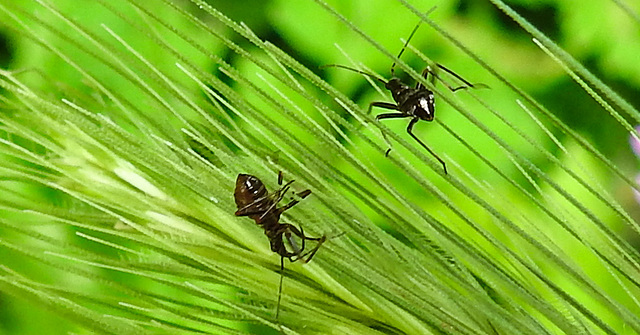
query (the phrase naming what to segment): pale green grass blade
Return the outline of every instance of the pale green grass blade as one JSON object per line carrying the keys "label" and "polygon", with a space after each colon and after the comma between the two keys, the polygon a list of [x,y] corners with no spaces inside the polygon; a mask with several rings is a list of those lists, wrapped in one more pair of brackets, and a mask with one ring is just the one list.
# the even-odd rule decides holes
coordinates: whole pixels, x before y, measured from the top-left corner
{"label": "pale green grass blade", "polygon": [[[433,91],[483,134],[504,160],[492,158],[456,126],[437,120],[437,124],[498,178],[483,179],[459,156],[446,157],[454,171],[445,177],[439,165],[402,135],[375,121],[345,95],[275,45],[201,1],[192,1],[202,11],[194,11],[171,1],[133,1],[101,2],[115,21],[89,24],[48,2],[38,2],[48,15],[35,17],[17,4],[2,8],[17,29],[66,63],[106,99],[81,99],[82,93],[53,98],[22,74],[3,72],[4,106],[14,111],[3,116],[2,154],[12,159],[1,164],[0,170],[8,178],[54,192],[63,203],[47,203],[31,197],[22,187],[6,186],[4,230],[25,236],[28,244],[2,240],[6,249],[58,271],[75,275],[97,285],[91,289],[47,286],[5,270],[3,289],[25,297],[34,292],[43,300],[66,299],[51,308],[91,330],[100,327],[87,322],[95,312],[111,315],[104,322],[109,333],[153,332],[262,333],[268,328],[279,329],[273,318],[279,267],[264,235],[249,219],[234,217],[233,186],[237,173],[256,174],[273,190],[277,171],[284,171],[287,179],[296,179],[295,190],[310,188],[314,193],[282,219],[305,228],[307,235],[346,233],[327,242],[310,265],[287,264],[280,315],[284,333],[383,334],[457,333],[461,334],[616,333],[622,328],[639,332],[637,290],[638,252],[609,225],[614,221],[637,232],[637,224],[610,193],[590,164],[571,164],[591,157],[632,185],[619,167],[472,53],[428,18],[421,18],[452,40],[528,103],[520,109],[530,114],[545,139],[530,133],[485,100],[481,91],[465,93],[510,129],[508,133],[474,114],[470,108],[432,85],[401,60],[396,65]],[[316,2],[392,60],[396,56],[327,4]],[[509,134],[514,134],[562,172],[541,168]],[[47,237],[37,231],[42,226],[70,229],[75,238]],[[589,259],[621,291],[613,295],[583,259]],[[388,171],[389,167],[421,190],[420,196],[408,193]],[[377,131],[401,144],[388,159],[380,160],[386,148]],[[238,54],[240,60],[230,64],[215,53],[224,46]],[[558,128],[570,134],[575,143],[564,143],[552,136]],[[547,138],[572,160],[548,151]],[[28,215],[33,225],[15,225],[17,215]],[[215,62],[218,76],[204,66]],[[39,28],[57,38],[47,40]]]}

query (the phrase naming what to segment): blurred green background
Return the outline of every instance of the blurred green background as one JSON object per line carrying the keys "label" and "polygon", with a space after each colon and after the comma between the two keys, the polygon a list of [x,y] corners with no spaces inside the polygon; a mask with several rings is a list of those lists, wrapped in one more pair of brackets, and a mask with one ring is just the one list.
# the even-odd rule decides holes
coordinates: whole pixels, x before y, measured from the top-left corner
{"label": "blurred green background", "polygon": [[[629,146],[629,134],[611,117],[551,59],[532,42],[530,36],[488,1],[411,1],[413,6],[426,10],[437,4],[437,10],[428,16],[453,35],[497,71],[534,97],[574,130],[583,136],[629,175],[634,175],[640,166]],[[327,64],[351,64],[346,56],[380,74],[389,75],[390,60],[311,1],[267,0],[210,1],[211,5],[237,21],[246,23],[258,36],[271,42],[326,79],[365,108],[370,102],[382,99],[362,76],[346,71],[318,68]],[[637,1],[628,3],[635,18],[611,1],[519,1],[508,1],[514,9],[562,47],[634,106],[640,106],[640,67],[638,63],[640,52],[640,23],[636,20],[640,5]],[[410,43],[434,61],[446,66],[473,83],[484,83],[491,88],[474,91],[493,106],[498,106],[503,115],[555,153],[561,154],[551,141],[517,105],[516,96],[496,81],[470,58],[427,26],[423,25]],[[397,2],[389,0],[331,1],[331,5],[388,50],[396,54],[417,22],[416,18]],[[20,32],[4,26],[0,15],[0,67],[7,69],[37,68],[69,86],[52,85],[51,93],[72,89],[90,91],[85,82],[60,65],[60,61],[44,54],[28,43]],[[82,332],[64,319],[26,301],[0,293],[0,334],[60,334]],[[491,170],[474,157],[437,124],[418,123],[415,132],[437,152],[446,155],[446,160],[459,162],[479,180],[486,181],[500,191],[501,181]],[[447,104],[437,104],[437,119],[463,136],[507,174],[526,184],[515,168],[489,140]],[[126,32],[126,24],[100,6],[85,3],[79,7],[76,0],[54,0],[58,8],[77,8],[74,17],[86,24],[106,24]],[[640,217],[640,210],[629,187],[600,169],[594,168],[597,178],[636,220]],[[389,181],[395,185],[404,185],[404,191],[419,203],[428,203],[420,186],[401,174],[379,153],[363,152],[388,172]],[[510,138],[506,129],[502,129],[504,138],[519,149],[520,153],[553,175],[555,167],[547,162],[542,154],[514,137]],[[238,69],[251,73],[253,65],[212,38],[210,49]],[[474,102],[461,97],[471,110],[478,109],[477,117],[496,129],[501,129],[501,123]],[[6,255],[0,255],[4,263],[34,274],[41,270],[39,265],[20,259],[7,259]],[[407,49],[402,59],[419,72],[424,68],[425,62]],[[255,47],[220,25],[220,31],[249,51]],[[397,121],[384,123],[397,133],[404,134],[406,121]],[[55,202],[55,194],[38,194],[36,188],[33,194]],[[203,58],[202,65],[225,77]],[[32,15],[46,15],[42,12],[34,2]],[[569,146],[562,132],[554,132],[559,140]],[[424,206],[438,214],[442,205]],[[180,28],[181,22],[167,14],[167,19]],[[640,248],[640,241],[629,234],[629,241]],[[405,150],[396,147],[393,152],[403,157]],[[403,71],[396,71],[401,78],[412,81]],[[439,179],[433,182],[446,189],[446,185]],[[165,59],[152,59],[160,67]],[[623,115],[632,124],[636,123],[629,115]],[[51,273],[42,277],[64,276]],[[0,0],[9,5],[14,0]],[[77,285],[77,278],[67,280]],[[134,36],[122,36],[134,41]],[[69,232],[50,232],[64,235]],[[375,219],[375,213],[366,213]]]}

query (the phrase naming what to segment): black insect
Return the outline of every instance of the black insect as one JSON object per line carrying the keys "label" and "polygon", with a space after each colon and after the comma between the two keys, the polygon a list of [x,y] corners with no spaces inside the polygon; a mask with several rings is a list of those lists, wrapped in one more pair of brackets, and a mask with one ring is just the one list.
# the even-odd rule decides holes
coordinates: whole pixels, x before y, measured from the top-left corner
{"label": "black insect", "polygon": [[[248,216],[263,228],[270,242],[271,250],[281,256],[281,274],[276,312],[276,320],[278,320],[283,280],[284,266],[284,259],[287,258],[292,262],[300,260],[306,263],[310,261],[320,247],[327,240],[326,235],[317,238],[306,236],[302,230],[290,224],[279,222],[281,214],[297,204],[300,200],[292,200],[284,206],[278,207],[278,203],[282,200],[289,189],[293,180],[288,182],[276,191],[269,193],[261,180],[254,176],[246,174],[238,174],[234,195],[235,201],[238,209],[235,213],[236,216]],[[316,246],[305,253],[305,240],[317,241]],[[310,189],[297,193],[298,198],[303,199],[311,193]],[[283,179],[281,171],[278,175],[278,185],[282,185]],[[296,243],[298,238],[301,244]]]}
{"label": "black insect", "polygon": [[[412,132],[413,127],[419,120],[432,121],[435,116],[435,104],[434,93],[419,82],[413,88],[403,83],[399,78],[395,77],[394,68],[396,64],[395,60],[390,69],[392,78],[387,81],[373,74],[342,65],[330,64],[321,67],[336,67],[345,69],[359,73],[373,78],[384,84],[385,88],[391,92],[395,103],[381,102],[373,102],[369,104],[368,113],[370,113],[373,107],[377,107],[397,111],[392,113],[384,113],[376,116],[376,120],[398,118],[411,118],[407,128],[408,134],[412,137],[443,165],[445,174],[447,174],[446,165],[442,159],[418,138]],[[428,65],[422,73],[422,76],[434,86],[436,78],[443,82],[453,93],[459,89],[474,88],[475,86],[444,66],[436,64],[437,68],[445,71],[466,84],[458,87],[453,87],[443,81],[437,76],[436,71]],[[421,23],[420,21],[411,33],[397,57],[400,58],[407,46],[409,42],[419,27]],[[390,153],[391,147],[385,153],[385,157]],[[426,13],[429,14],[435,7]],[[483,84],[476,84],[478,85],[487,86]]]}

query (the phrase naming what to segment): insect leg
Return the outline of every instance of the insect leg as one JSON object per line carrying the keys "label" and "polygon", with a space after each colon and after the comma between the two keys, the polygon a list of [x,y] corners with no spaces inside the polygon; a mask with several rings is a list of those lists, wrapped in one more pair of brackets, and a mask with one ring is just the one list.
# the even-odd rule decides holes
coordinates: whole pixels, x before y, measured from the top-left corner
{"label": "insect leg", "polygon": [[467,85],[463,85],[458,87],[453,87],[443,81],[438,77],[437,76],[434,71],[430,70],[432,75],[437,78],[447,86],[447,88],[453,92],[454,92],[461,89],[474,88],[483,87],[488,88],[488,86],[484,84],[473,84],[469,82],[451,70],[440,64],[436,64],[438,68],[443,70],[461,81]]}
{"label": "insect leg", "polygon": [[312,193],[311,190],[307,189],[307,190],[297,193],[298,196],[302,199],[306,198],[306,197]]}
{"label": "insect leg", "polygon": [[277,204],[277,202],[273,202],[267,210],[265,210],[259,207],[263,202],[267,200],[269,196],[265,196],[254,200],[254,201],[239,209],[235,213],[236,216],[243,216],[260,215],[257,222],[261,222],[268,213],[272,211]]}
{"label": "insect leg", "polygon": [[340,237],[341,236],[345,235],[346,232],[343,232],[336,235],[329,237],[325,235],[322,236],[318,238],[311,238],[307,237],[306,239],[312,240],[316,240],[319,242],[318,243],[315,248],[314,248],[307,253],[300,257],[306,257],[308,258],[304,261],[307,263],[311,261],[311,260],[322,244],[328,240]]}
{"label": "insect leg", "polygon": [[[278,209],[278,210],[280,214],[294,206],[300,202],[300,200],[293,200],[286,205]],[[307,196],[311,194],[311,191],[310,190],[306,190],[299,193],[298,192],[298,196],[302,199],[306,198]]]}
{"label": "insect leg", "polygon": [[280,201],[281,201],[284,196],[290,187],[290,185],[295,181],[293,180],[290,181],[286,183],[286,184],[276,191],[274,192],[272,196],[276,198],[275,199],[274,203],[276,204]]}
{"label": "insect leg", "polygon": [[400,113],[386,113],[380,114],[376,116],[376,120],[386,119],[395,118],[403,118],[410,117],[409,115],[402,113],[398,112]]}
{"label": "insect leg", "polygon": [[[288,252],[285,247],[285,252],[288,256],[291,262],[294,262],[300,259],[300,254],[304,251],[305,247],[305,240],[307,239],[302,230],[299,230],[294,226],[290,224],[281,224],[280,227],[281,234],[283,234],[285,239],[287,240],[290,246],[293,250],[293,252]],[[296,241],[292,237],[292,233],[298,236],[302,241],[301,247],[298,246]],[[295,259],[293,258],[295,255]]]}
{"label": "insect leg", "polygon": [[[422,73],[422,77],[426,79],[434,86],[435,86],[435,80],[437,77],[434,72],[429,65],[423,71]],[[426,89],[424,85],[420,82],[418,81],[415,88],[419,90],[422,90]],[[431,74],[431,77],[429,77],[429,74]]]}
{"label": "insect leg", "polygon": [[[393,118],[400,118],[409,117],[409,116],[403,113],[399,112],[397,113],[386,113],[380,114],[376,116],[376,120],[386,119]],[[391,143],[383,132],[381,132],[385,141],[388,145],[389,147],[385,153],[385,157],[387,157],[390,152],[392,148],[392,144]],[[376,106],[381,107],[381,106],[376,105]],[[374,104],[373,102],[372,105]],[[397,110],[397,105],[396,108]]]}
{"label": "insect leg", "polygon": [[[289,186],[294,180],[288,182],[282,187],[278,190],[271,194],[266,195],[256,199],[250,203],[238,209],[235,213],[236,216],[240,216],[261,215],[256,221],[261,222],[267,214],[271,212],[277,205],[289,188]],[[259,207],[262,203],[269,200],[269,198],[275,198],[271,204],[268,209],[265,210]],[[279,179],[280,182],[280,176]]]}
{"label": "insect leg", "polygon": [[[326,241],[326,236],[324,235],[319,238],[307,238],[305,239],[314,240],[318,240],[318,242],[316,246],[311,250],[307,253],[301,256],[300,256],[303,260],[306,263],[310,262],[313,257],[319,249],[322,244]],[[306,257],[306,260],[303,258]]]}
{"label": "insect leg", "polygon": [[416,122],[418,122],[420,119],[416,117],[411,120],[407,128],[407,132],[420,144],[434,157],[441,163],[444,169],[445,174],[447,174],[447,171],[445,162],[434,152],[427,146],[418,138],[413,134],[412,129]]}
{"label": "insect leg", "polygon": [[[392,103],[382,102],[371,102],[368,108],[367,114],[370,114],[371,112],[373,107],[378,107],[386,109],[397,110],[399,110],[397,105]],[[378,119],[378,117],[375,118]]]}
{"label": "insect leg", "polygon": [[285,257],[281,256],[280,277],[278,293],[278,297],[276,309],[276,314],[275,318],[276,322],[279,326],[279,313],[281,300],[281,296],[283,284],[284,266],[284,258]]}
{"label": "insect leg", "polygon": [[293,233],[302,239],[302,247],[299,251],[299,254],[303,252],[305,248],[305,240],[309,240],[318,241],[318,244],[311,250],[305,254],[299,255],[297,259],[301,259],[303,262],[308,263],[313,257],[320,247],[326,240],[326,236],[324,235],[318,238],[311,237],[305,236],[303,230],[301,226],[299,231],[294,225],[288,225],[288,229]]}
{"label": "insect leg", "polygon": [[[278,204],[283,198],[287,191],[289,190],[290,186],[294,181],[295,180],[290,180],[292,181],[287,182],[283,187],[278,190],[274,192],[272,196],[275,198],[272,203],[267,210],[265,210],[262,214],[256,221],[261,222],[264,218],[268,214],[273,210],[275,209]],[[257,200],[256,201],[262,200],[263,199],[267,197],[265,197]],[[280,176],[279,178],[279,183],[280,181]]]}
{"label": "insect leg", "polygon": [[251,207],[255,207],[258,203],[257,201],[249,204],[236,211],[235,214],[237,216],[243,216],[260,215],[264,214],[264,211],[259,209],[253,208]]}

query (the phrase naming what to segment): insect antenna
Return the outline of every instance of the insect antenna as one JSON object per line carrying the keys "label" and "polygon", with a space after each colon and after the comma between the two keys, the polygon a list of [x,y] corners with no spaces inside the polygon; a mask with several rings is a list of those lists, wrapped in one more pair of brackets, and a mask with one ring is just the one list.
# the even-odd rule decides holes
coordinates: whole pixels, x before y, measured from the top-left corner
{"label": "insect antenna", "polygon": [[[422,23],[422,20],[420,20],[413,30],[408,38],[405,43],[403,47],[396,58],[397,59],[399,59],[405,50],[408,45],[408,44]],[[394,61],[392,65],[390,70],[392,77],[395,76],[394,69],[395,69],[396,61]],[[425,16],[428,16],[431,12],[435,10],[437,6],[434,6],[425,13]]]}

